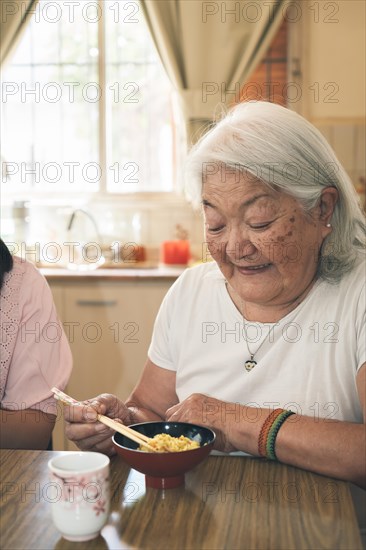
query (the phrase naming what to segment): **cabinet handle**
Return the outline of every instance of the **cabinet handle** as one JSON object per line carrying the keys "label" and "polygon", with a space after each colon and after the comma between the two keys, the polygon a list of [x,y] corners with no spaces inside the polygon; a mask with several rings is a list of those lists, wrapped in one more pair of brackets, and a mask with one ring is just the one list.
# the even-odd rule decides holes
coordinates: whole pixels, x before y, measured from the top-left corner
{"label": "cabinet handle", "polygon": [[80,306],[105,306],[109,307],[117,305],[117,301],[115,300],[78,300],[77,299],[76,304]]}

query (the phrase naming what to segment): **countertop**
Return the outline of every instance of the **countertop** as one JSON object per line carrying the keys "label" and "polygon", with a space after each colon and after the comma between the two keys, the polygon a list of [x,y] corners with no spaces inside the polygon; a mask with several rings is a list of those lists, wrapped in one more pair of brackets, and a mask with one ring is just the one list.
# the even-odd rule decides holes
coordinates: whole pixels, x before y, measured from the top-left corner
{"label": "countertop", "polygon": [[175,279],[181,275],[186,268],[183,266],[170,266],[160,265],[152,267],[129,267],[99,268],[94,270],[82,271],[76,271],[65,268],[51,267],[49,268],[41,267],[40,272],[45,276],[47,280],[63,280],[72,281],[86,279],[100,280],[102,279],[106,280],[130,279],[128,280],[145,279]]}

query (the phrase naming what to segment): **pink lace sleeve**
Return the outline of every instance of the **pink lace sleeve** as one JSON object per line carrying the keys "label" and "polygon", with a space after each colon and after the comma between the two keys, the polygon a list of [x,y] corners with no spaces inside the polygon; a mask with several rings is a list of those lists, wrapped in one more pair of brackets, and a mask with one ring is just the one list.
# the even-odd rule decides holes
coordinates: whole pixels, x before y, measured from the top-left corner
{"label": "pink lace sleeve", "polygon": [[1,404],[2,408],[19,410],[29,408],[36,408],[53,414],[57,414],[57,407],[50,390],[51,386],[57,386],[61,389],[65,388],[71,373],[72,361],[70,349],[61,324],[58,319],[51,292],[45,279],[30,263],[14,258],[14,266],[12,272],[7,275],[1,295],[1,363],[0,390]]}

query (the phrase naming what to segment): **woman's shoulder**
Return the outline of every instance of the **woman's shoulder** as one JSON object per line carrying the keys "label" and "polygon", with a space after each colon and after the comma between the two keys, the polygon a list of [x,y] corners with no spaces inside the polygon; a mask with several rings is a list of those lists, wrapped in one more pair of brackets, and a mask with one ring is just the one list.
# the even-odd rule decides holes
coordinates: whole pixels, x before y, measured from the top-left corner
{"label": "woman's shoulder", "polygon": [[45,279],[38,269],[30,262],[24,259],[17,256],[13,256],[13,267],[9,275],[12,278],[16,277],[29,282],[34,281],[38,281],[42,284],[45,284]]}
{"label": "woman's shoulder", "polygon": [[23,278],[26,271],[25,261],[16,256],[13,256],[13,264],[11,270],[5,274],[4,281],[1,293],[3,296],[11,292],[12,294],[19,291],[22,284]]}
{"label": "woman's shoulder", "polygon": [[183,301],[186,305],[190,301],[198,299],[206,299],[206,293],[210,292],[212,288],[212,284],[216,284],[225,280],[215,261],[210,261],[187,268],[178,278],[170,288],[166,296],[166,302],[174,303]]}
{"label": "woman's shoulder", "polygon": [[366,258],[363,256],[359,258],[351,270],[344,275],[340,282],[340,287],[348,290],[352,292],[356,292],[365,289],[366,283]]}
{"label": "woman's shoulder", "polygon": [[176,282],[176,286],[183,289],[188,287],[191,291],[195,288],[200,288],[208,285],[212,282],[223,281],[224,277],[218,267],[216,262],[212,261],[203,263],[187,268],[177,280]]}
{"label": "woman's shoulder", "polygon": [[14,256],[12,270],[8,273],[4,279],[4,286],[1,293],[5,295],[11,295],[18,303],[24,299],[29,300],[30,296],[33,296],[35,301],[39,300],[44,291],[48,292],[48,285],[46,280],[37,268],[30,262],[20,257]]}
{"label": "woman's shoulder", "polygon": [[216,262],[214,261],[208,261],[193,266],[186,269],[183,273],[181,277],[184,279],[191,281],[198,280],[196,281],[201,281],[209,279],[214,280],[223,280],[224,278]]}
{"label": "woman's shoulder", "polygon": [[340,280],[336,283],[323,280],[318,286],[318,290],[316,293],[316,299],[319,303],[324,302],[338,304],[340,303],[350,309],[352,303],[356,305],[359,303],[365,293],[366,287],[366,266],[364,258],[360,258],[355,264],[351,270],[344,274]]}
{"label": "woman's shoulder", "polygon": [[[32,264],[17,256],[13,256],[13,262],[12,269],[8,272],[5,275],[1,291],[1,310],[3,317],[14,323],[20,322],[23,297],[24,293],[24,289],[30,289],[33,287],[29,274],[32,276],[35,269]],[[34,292],[35,296],[39,298],[39,292]],[[27,290],[27,292],[31,292],[31,290]]]}
{"label": "woman's shoulder", "polygon": [[23,274],[28,272],[33,273],[31,272],[37,271],[37,269],[32,263],[25,259],[18,256],[13,256],[13,265],[12,269],[10,273],[12,274],[19,273]]}

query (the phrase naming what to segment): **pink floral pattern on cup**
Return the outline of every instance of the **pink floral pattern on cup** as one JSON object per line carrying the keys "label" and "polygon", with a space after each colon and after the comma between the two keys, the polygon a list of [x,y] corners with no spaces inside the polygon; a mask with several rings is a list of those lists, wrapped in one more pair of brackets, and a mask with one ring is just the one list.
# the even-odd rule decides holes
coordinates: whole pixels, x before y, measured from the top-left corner
{"label": "pink floral pattern on cup", "polygon": [[74,476],[63,477],[53,472],[50,479],[60,487],[60,498],[68,508],[75,508],[81,506],[86,506],[93,502],[94,507],[96,517],[105,512],[106,504],[109,500],[109,478],[103,474],[87,475],[79,478]]}
{"label": "pink floral pattern on cup", "polygon": [[96,537],[108,519],[110,497],[109,492],[109,458],[100,453],[90,452],[70,452],[51,459],[48,464],[50,475],[50,489],[48,494],[50,499],[53,519],[55,525],[65,539],[73,541],[85,541]]}

